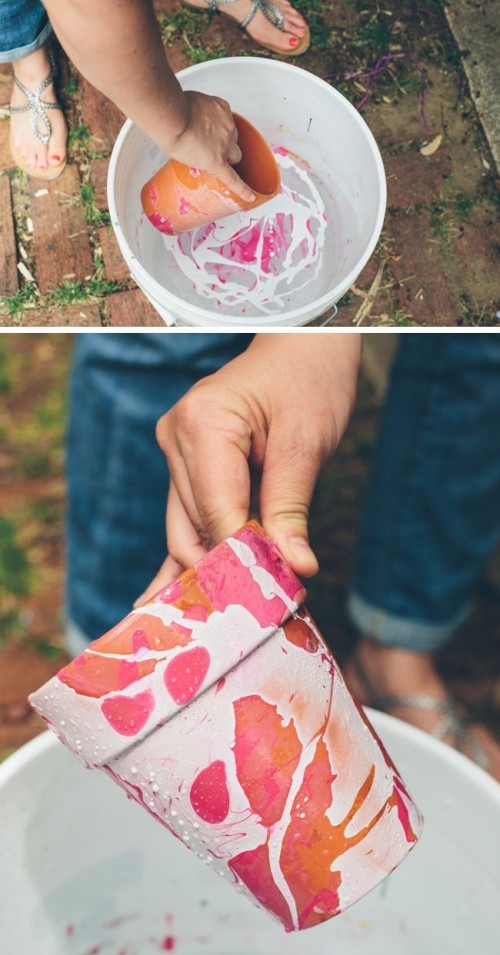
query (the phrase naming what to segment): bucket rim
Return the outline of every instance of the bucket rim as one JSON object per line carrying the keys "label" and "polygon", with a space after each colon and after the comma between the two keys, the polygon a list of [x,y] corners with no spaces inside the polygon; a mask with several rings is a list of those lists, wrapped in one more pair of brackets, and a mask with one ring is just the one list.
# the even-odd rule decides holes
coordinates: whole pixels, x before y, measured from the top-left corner
{"label": "bucket rim", "polygon": [[[384,730],[388,728],[389,732],[406,742],[413,740],[417,748],[443,760],[460,772],[465,774],[478,788],[500,808],[500,785],[484,770],[461,753],[427,733],[395,717],[368,707],[363,707],[376,732],[381,735],[384,743]],[[31,761],[47,752],[62,745],[52,731],[46,730],[22,746],[7,758],[0,766],[0,796],[3,785],[7,784],[18,772],[23,770]]]}
{"label": "bucket rim", "polygon": [[[337,100],[356,123],[370,146],[379,187],[379,198],[376,218],[369,241],[362,256],[344,279],[322,296],[306,306],[287,312],[287,325],[299,325],[301,319],[313,308],[317,319],[332,305],[336,304],[362,271],[372,255],[380,236],[386,212],[387,188],[384,165],[378,145],[368,125],[356,108],[334,86],[300,66],[269,59],[265,59],[266,67],[281,73],[296,73],[297,69],[307,74],[309,80],[317,86],[327,89],[332,97]],[[121,150],[126,140],[138,127],[131,119],[127,119],[118,134],[111,154],[107,179],[107,196],[111,222],[121,251],[129,268],[132,260],[137,283],[143,292],[142,283],[150,290],[153,299],[161,301],[166,290],[170,299],[164,308],[172,311],[179,306],[182,314],[187,309],[200,320],[193,324],[209,326],[218,325],[246,329],[254,327],[278,327],[282,322],[273,322],[268,315],[249,318],[233,317],[232,321],[228,321],[228,316],[219,317],[217,313],[185,301],[159,283],[133,254],[120,224],[114,196],[114,187]],[[214,62],[219,68],[237,64],[244,69],[255,69],[255,64],[264,62],[260,56],[237,56],[208,61],[190,66],[175,74],[179,80],[214,69]],[[307,317],[305,322],[313,320]]]}

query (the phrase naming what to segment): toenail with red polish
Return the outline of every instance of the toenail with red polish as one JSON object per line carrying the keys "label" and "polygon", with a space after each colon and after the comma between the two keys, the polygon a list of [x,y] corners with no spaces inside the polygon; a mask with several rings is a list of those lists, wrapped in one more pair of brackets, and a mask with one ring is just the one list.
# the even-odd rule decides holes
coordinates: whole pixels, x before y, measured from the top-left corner
{"label": "toenail with red polish", "polygon": [[298,41],[299,40],[295,37],[292,37],[289,41],[289,45],[292,47],[297,45]]}
{"label": "toenail with red polish", "polygon": [[61,157],[58,155],[52,155],[51,158],[52,159],[59,161],[60,161]]}

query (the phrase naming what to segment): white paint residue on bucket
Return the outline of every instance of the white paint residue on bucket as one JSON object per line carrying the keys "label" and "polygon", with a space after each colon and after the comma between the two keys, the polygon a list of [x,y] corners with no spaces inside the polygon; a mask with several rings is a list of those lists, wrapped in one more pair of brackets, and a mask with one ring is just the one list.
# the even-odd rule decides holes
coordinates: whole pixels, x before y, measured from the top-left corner
{"label": "white paint residue on bucket", "polygon": [[186,278],[185,299],[201,305],[204,298],[216,305],[224,316],[250,319],[261,314],[273,315],[290,308],[293,296],[294,305],[306,304],[311,297],[310,284],[314,283],[322,267],[327,228],[333,228],[333,223],[328,223],[323,200],[310,172],[302,162],[278,146],[274,150],[283,182],[280,193],[263,207],[212,223],[175,237],[163,236],[166,249],[166,277],[168,282],[168,271],[179,270]]}
{"label": "white paint residue on bucket", "polygon": [[341,915],[311,930],[288,934],[196,858],[151,819],[101,774],[87,772],[50,732],[31,742],[0,765],[0,918],[2,955],[151,955],[168,950],[176,955],[389,955],[471,955],[498,955],[500,944],[498,901],[500,893],[500,858],[497,835],[500,825],[500,786],[468,760],[445,745],[391,717],[368,710],[370,718],[424,812],[424,836],[402,866],[360,902]]}
{"label": "white paint residue on bucket", "polygon": [[[303,325],[322,314],[346,293],[358,276],[375,248],[383,223],[386,198],[385,176],[378,146],[360,114],[338,91],[316,76],[296,66],[259,57],[222,58],[188,68],[177,75],[183,88],[228,98],[233,109],[250,120],[272,146],[304,160],[300,167],[285,169],[285,178],[304,175],[299,184],[300,198],[294,230],[294,247],[306,240],[308,255],[312,248],[307,225],[307,206],[323,204],[326,223],[323,249],[319,249],[321,234],[316,232],[318,259],[309,271],[312,279],[305,281],[306,268],[294,276],[289,296],[269,271],[267,295],[255,288],[251,302],[233,301],[232,296],[241,297],[241,286],[218,296],[204,281],[202,288],[187,261],[167,261],[165,241],[141,210],[140,193],[143,186],[167,159],[135,125],[128,120],[117,139],[110,162],[108,181],[108,196],[111,219],[121,251],[136,282],[166,322],[204,326],[236,325],[250,327]],[[213,259],[212,232],[203,232],[202,252]],[[269,215],[274,202],[253,211],[252,222]],[[213,229],[213,235],[226,239],[229,226],[222,222]],[[243,281],[241,273],[232,277]]]}

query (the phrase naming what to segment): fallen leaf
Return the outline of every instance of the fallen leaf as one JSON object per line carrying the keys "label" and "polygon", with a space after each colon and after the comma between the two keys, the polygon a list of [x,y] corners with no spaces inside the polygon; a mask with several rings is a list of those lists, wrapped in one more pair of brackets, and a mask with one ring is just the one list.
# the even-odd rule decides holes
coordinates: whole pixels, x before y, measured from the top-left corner
{"label": "fallen leaf", "polygon": [[35,280],[33,276],[26,266],[25,266],[23,262],[17,262],[17,268],[23,277],[27,282],[34,282]]}
{"label": "fallen leaf", "polygon": [[439,148],[441,144],[444,136],[440,133],[430,142],[424,145],[420,149],[420,153],[425,156],[430,156],[434,154]]}

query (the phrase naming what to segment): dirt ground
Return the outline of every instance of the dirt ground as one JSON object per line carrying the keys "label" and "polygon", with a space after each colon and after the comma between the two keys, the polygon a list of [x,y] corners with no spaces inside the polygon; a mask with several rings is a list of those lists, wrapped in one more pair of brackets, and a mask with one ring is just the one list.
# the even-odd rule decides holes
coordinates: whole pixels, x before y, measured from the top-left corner
{"label": "dirt ground", "polygon": [[[71,347],[71,335],[0,335],[0,759],[43,729],[27,705],[26,696],[54,673],[65,661],[62,643],[64,464],[63,442],[66,390]],[[327,466],[319,484],[312,513],[312,540],[320,559],[321,573],[309,585],[308,607],[341,660],[355,639],[345,613],[345,601],[361,503],[374,445],[379,408],[378,392],[372,381],[383,381],[383,352],[392,344],[385,335],[383,344],[377,342],[378,352],[366,349],[365,365],[353,421],[333,461]],[[459,697],[474,713],[500,733],[500,555],[496,555],[482,584],[474,614],[455,643],[442,654],[442,670]]]}
{"label": "dirt ground", "polygon": [[[380,145],[388,177],[388,211],[382,237],[371,261],[341,303],[336,325],[436,326],[493,326],[499,323],[500,288],[498,211],[499,181],[466,82],[462,63],[468,52],[457,49],[446,22],[440,1],[387,0],[367,5],[358,0],[296,0],[311,24],[312,46],[298,64],[334,84],[361,110]],[[106,195],[106,177],[110,152],[124,117],[100,95],[59,54],[63,98],[70,121],[70,164],[60,180],[46,186],[29,183],[13,169],[8,147],[8,122],[0,121],[0,247],[6,252],[0,271],[0,326],[148,326],[162,323],[130,279],[109,224]],[[169,59],[175,70],[209,59],[231,55],[273,56],[254,44],[225,17],[190,12],[175,0],[157,0],[156,6]],[[0,68],[0,105],[9,102],[10,67]]]}

